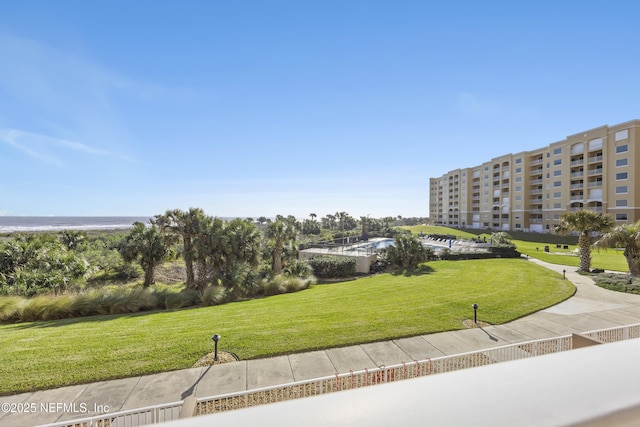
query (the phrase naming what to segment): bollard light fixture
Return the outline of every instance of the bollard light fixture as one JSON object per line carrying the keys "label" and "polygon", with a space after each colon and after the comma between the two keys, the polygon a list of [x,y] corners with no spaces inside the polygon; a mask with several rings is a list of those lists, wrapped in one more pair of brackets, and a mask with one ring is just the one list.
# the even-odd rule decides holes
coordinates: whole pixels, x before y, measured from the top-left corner
{"label": "bollard light fixture", "polygon": [[566,271],[567,270],[563,269],[563,279],[566,279]]}
{"label": "bollard light fixture", "polygon": [[212,338],[212,339],[214,342],[214,361],[218,361],[218,341],[219,341],[221,337],[219,334],[215,334]]}
{"label": "bollard light fixture", "polygon": [[477,314],[478,304],[476,303],[475,302],[472,306],[472,307],[474,310],[474,323],[477,323]]}

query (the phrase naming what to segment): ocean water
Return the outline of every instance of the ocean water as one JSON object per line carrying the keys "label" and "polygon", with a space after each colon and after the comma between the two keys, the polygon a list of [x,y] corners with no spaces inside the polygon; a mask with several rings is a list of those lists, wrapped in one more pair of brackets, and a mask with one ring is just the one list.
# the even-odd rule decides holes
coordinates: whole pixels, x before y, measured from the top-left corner
{"label": "ocean water", "polygon": [[151,217],[52,217],[5,216],[0,216],[0,233],[26,232],[35,231],[51,231],[74,230],[113,230],[130,228],[134,222],[138,221],[146,223]]}

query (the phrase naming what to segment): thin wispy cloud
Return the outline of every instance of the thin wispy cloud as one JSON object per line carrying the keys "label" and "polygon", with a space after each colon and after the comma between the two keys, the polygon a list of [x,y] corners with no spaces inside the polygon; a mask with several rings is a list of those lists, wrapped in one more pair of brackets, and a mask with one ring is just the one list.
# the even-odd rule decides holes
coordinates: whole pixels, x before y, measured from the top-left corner
{"label": "thin wispy cloud", "polygon": [[0,141],[9,145],[27,154],[33,158],[59,167],[64,166],[65,151],[73,151],[95,156],[103,156],[110,155],[109,151],[89,146],[84,144],[50,136],[14,129],[0,129]]}
{"label": "thin wispy cloud", "polygon": [[[52,163],[59,163],[60,159],[49,149],[42,150],[43,146],[53,146],[87,153],[105,155],[106,151],[94,147],[108,147],[113,153],[122,153],[130,147],[133,139],[125,113],[121,111],[122,101],[144,98],[149,91],[132,79],[84,57],[34,41],[0,33],[0,55],[3,59],[3,65],[0,69],[0,127],[4,128],[3,137],[6,142],[35,158]],[[127,158],[126,154],[119,154],[120,158]]]}

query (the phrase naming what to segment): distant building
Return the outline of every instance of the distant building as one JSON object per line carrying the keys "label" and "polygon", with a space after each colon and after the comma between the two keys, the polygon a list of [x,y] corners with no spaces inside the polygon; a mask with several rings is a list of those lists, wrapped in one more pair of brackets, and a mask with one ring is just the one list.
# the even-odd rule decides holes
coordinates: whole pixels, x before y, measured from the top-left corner
{"label": "distant building", "polygon": [[640,119],[611,126],[607,125],[581,132],[539,149],[501,156],[474,167],[453,170],[438,178],[430,178],[430,218],[433,223],[455,227],[484,228],[496,230],[518,230],[534,232],[549,232],[563,213],[585,209],[610,214],[618,224],[635,223],[640,219]]}

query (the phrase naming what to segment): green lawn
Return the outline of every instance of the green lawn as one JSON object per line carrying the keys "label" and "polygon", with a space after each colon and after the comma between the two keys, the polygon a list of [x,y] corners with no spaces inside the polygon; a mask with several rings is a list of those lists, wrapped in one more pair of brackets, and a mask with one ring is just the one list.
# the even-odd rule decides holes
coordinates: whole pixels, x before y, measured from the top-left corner
{"label": "green lawn", "polygon": [[220,348],[234,352],[244,359],[383,340],[462,328],[462,320],[473,317],[472,303],[479,303],[478,318],[493,324],[503,323],[542,309],[570,297],[575,291],[574,286],[555,273],[522,260],[499,259],[475,261],[441,261],[429,263],[430,273],[409,276],[385,274],[336,284],[318,285],[301,292],[212,307],[129,315],[107,316],[0,326],[0,395],[190,367],[202,356],[212,350],[211,336],[215,333],[221,334]]}
{"label": "green lawn", "polygon": [[[530,242],[519,240],[512,240],[517,247],[519,252],[549,263],[579,267],[579,258],[575,251],[578,245],[568,245],[569,249],[557,248],[555,244],[549,244],[534,242]],[[621,251],[610,249],[606,250],[592,250],[592,257],[591,268],[595,268],[609,270],[625,272],[629,271],[627,262]],[[544,245],[549,246],[549,253],[544,252]]]}
{"label": "green lawn", "polygon": [[[557,248],[555,243],[545,243],[522,240],[513,240],[512,242],[516,245],[519,252],[526,255],[554,264],[573,266],[579,267],[579,258],[574,252],[578,245],[568,245],[569,249],[565,250],[563,243],[561,248]],[[625,272],[629,271],[627,262],[621,251],[610,249],[608,250],[592,250],[592,268]],[[417,235],[421,232],[424,234],[451,234],[463,239],[467,239],[476,238],[478,235],[453,228],[441,226],[429,226],[420,225],[416,226],[403,226],[398,228],[410,230],[413,234]],[[549,246],[550,253],[544,253],[544,245]],[[484,233],[479,236],[485,236],[489,242],[490,233]],[[540,238],[540,234],[535,234],[535,238]]]}

